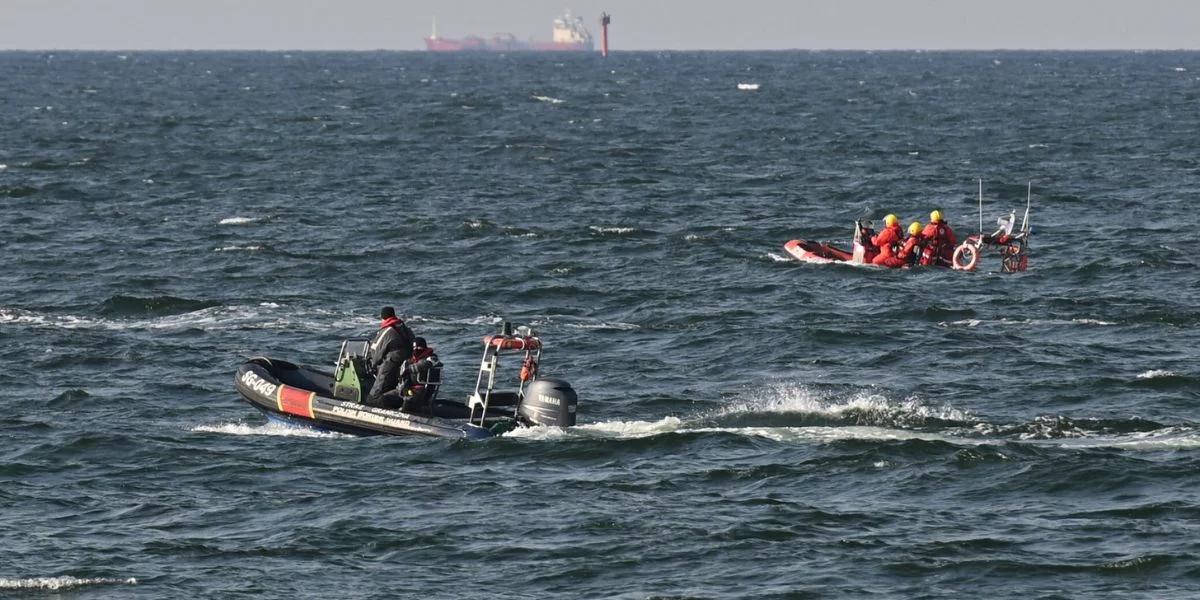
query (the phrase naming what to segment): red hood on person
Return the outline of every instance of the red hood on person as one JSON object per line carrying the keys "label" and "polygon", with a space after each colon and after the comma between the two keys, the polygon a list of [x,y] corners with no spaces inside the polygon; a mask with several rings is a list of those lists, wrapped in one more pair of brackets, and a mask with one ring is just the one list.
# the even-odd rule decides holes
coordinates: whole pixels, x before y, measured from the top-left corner
{"label": "red hood on person", "polygon": [[398,317],[390,317],[383,320],[380,326],[381,329],[387,328],[402,322]]}

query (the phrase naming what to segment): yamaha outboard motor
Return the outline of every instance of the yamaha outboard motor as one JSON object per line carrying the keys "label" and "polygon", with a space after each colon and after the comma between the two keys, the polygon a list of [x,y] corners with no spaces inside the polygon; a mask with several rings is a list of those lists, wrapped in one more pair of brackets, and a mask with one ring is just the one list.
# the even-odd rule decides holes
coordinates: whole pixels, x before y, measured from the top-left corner
{"label": "yamaha outboard motor", "polygon": [[521,419],[532,425],[566,427],[575,426],[578,396],[568,382],[559,379],[546,378],[533,381],[525,391],[524,396],[518,408],[518,414]]}

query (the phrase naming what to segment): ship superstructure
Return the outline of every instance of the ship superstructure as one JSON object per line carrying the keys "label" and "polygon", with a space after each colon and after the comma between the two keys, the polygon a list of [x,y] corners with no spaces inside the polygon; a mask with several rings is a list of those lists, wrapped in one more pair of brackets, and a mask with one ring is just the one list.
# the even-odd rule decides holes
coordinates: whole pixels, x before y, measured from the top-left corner
{"label": "ship superstructure", "polygon": [[545,42],[517,40],[512,34],[497,34],[487,38],[472,35],[460,39],[442,38],[437,33],[437,24],[435,18],[432,34],[424,39],[428,51],[439,52],[481,51],[501,52],[522,51],[593,51],[594,41],[582,18],[572,16],[568,10],[564,15],[554,19],[551,41]]}

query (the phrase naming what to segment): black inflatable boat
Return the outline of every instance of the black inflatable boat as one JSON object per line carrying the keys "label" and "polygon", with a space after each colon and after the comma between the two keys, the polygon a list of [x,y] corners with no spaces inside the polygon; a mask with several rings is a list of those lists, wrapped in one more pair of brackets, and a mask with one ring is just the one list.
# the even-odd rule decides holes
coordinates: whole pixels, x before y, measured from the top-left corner
{"label": "black inflatable boat", "polygon": [[[475,389],[465,403],[439,398],[440,368],[431,372],[429,380],[421,382],[426,398],[419,413],[366,406],[362,402],[373,381],[365,368],[369,340],[344,341],[333,371],[265,357],[253,357],[240,365],[235,377],[235,385],[242,397],[264,413],[269,420],[319,429],[361,435],[421,435],[447,438],[484,439],[523,426],[573,426],[576,420],[577,394],[566,381],[538,376],[543,343],[528,327],[519,328],[515,334],[506,322],[503,334],[486,336]],[[510,390],[498,390],[496,377],[501,355],[523,354],[517,388]]]}

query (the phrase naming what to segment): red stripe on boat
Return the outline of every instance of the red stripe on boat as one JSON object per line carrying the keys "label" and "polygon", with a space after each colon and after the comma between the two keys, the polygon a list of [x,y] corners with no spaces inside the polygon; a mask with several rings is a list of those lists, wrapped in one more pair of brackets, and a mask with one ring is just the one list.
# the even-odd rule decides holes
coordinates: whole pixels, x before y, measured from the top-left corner
{"label": "red stripe on boat", "polygon": [[278,395],[278,405],[281,412],[310,418],[314,418],[312,407],[312,400],[315,394],[311,392],[297,388],[285,385],[280,385]]}

